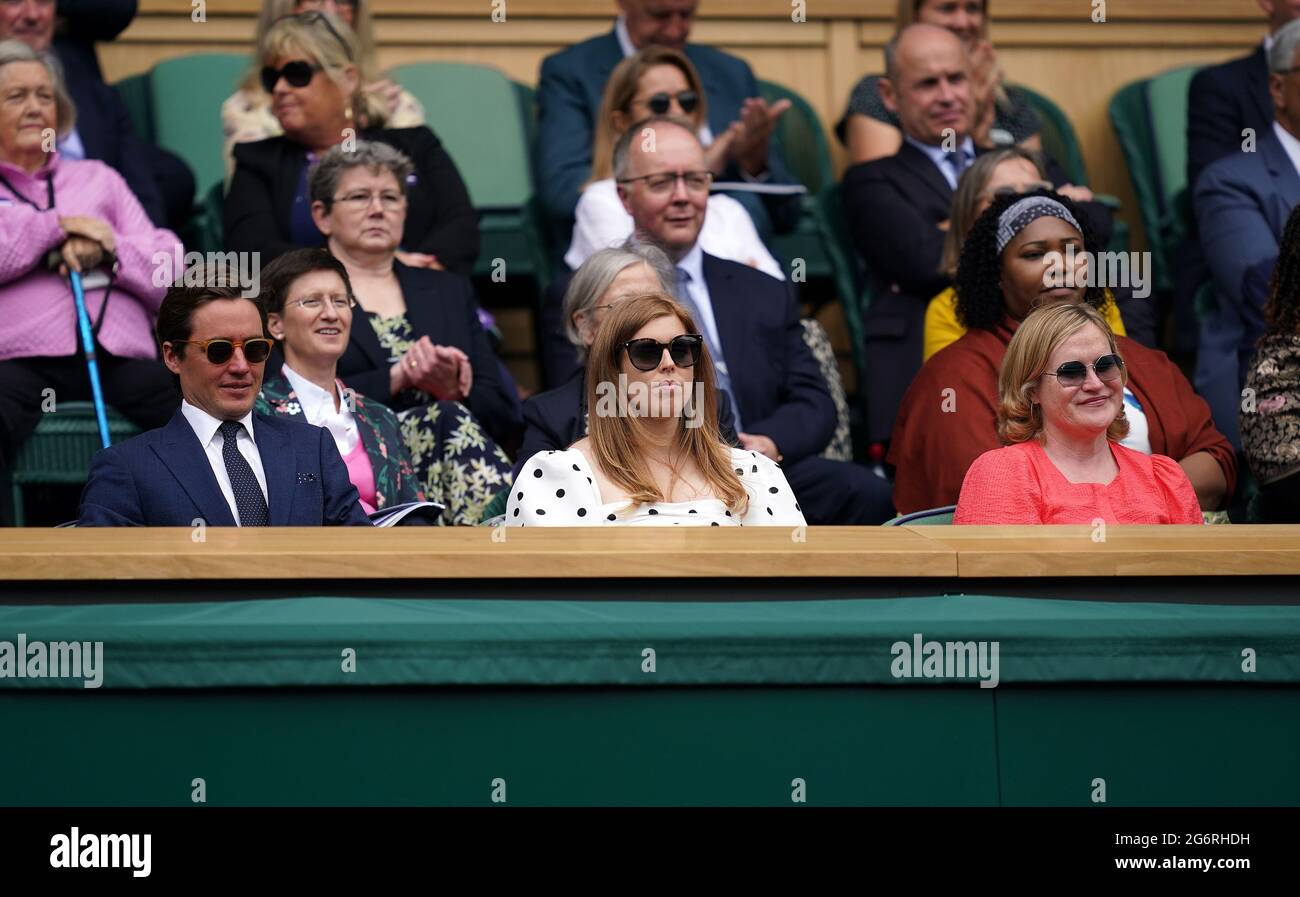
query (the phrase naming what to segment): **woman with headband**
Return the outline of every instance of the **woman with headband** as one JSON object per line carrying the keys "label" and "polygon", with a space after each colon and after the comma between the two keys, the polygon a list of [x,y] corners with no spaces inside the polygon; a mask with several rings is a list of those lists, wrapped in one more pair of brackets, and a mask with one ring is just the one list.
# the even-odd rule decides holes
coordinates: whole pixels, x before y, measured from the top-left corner
{"label": "woman with headband", "polygon": [[[1009,343],[1022,322],[1035,308],[1063,303],[1100,307],[1105,296],[1102,286],[1090,284],[1088,260],[1101,250],[1070,199],[1041,189],[1025,196],[999,196],[976,222],[963,246],[956,277],[958,315],[968,333],[932,357],[909,387],[896,420],[888,460],[896,469],[894,504],[900,513],[956,504],[966,472],[978,456],[1000,446],[995,414],[999,404],[998,378]],[[1164,354],[1124,337],[1114,338],[1129,377],[1122,396],[1129,430],[1122,444],[1145,454],[1163,454],[1176,460],[1186,472],[1203,510],[1217,510],[1236,486],[1236,456],[1229,443],[1213,426],[1208,408],[1179,369]],[[1067,273],[1065,262],[1073,256],[1076,267]]]}

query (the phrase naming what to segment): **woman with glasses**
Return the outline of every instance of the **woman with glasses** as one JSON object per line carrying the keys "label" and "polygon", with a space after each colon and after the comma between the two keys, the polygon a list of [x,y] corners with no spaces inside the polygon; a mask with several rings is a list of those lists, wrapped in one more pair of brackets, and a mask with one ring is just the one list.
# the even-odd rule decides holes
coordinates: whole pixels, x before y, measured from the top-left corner
{"label": "woman with glasses", "polygon": [[778,465],[761,454],[727,446],[719,433],[713,369],[705,342],[689,312],[662,292],[632,297],[610,309],[591,346],[586,387],[588,434],[567,449],[537,453],[524,465],[509,493],[505,523],[520,526],[678,525],[699,526],[760,525],[800,526],[805,523],[800,507]]}
{"label": "woman with glasses", "polygon": [[[686,119],[697,133],[707,122],[707,105],[700,79],[691,61],[679,50],[650,45],[617,64],[605,87],[594,136],[592,177],[584,187],[576,209],[572,240],[564,259],[569,268],[576,271],[595,251],[623,244],[633,234],[633,220],[619,199],[612,169],[613,149],[620,135],[635,123],[657,115],[670,115]],[[721,193],[709,196],[705,220],[699,239],[704,251],[714,256],[747,264],[783,280],[781,268],[762,241],[747,210],[740,202]],[[720,178],[729,166],[728,151],[739,125],[718,136],[704,150],[711,176]],[[686,183],[687,190],[709,192],[710,178],[698,177]],[[676,181],[661,177],[651,188],[669,193],[676,188]]]}
{"label": "woman with glasses", "polygon": [[[330,432],[367,513],[397,504],[428,499],[445,505],[440,524],[477,524],[484,506],[506,481],[510,469],[504,454],[480,430],[470,414],[455,402],[438,402],[403,421],[383,404],[352,388],[339,372],[338,363],[348,345],[357,303],[346,268],[325,249],[292,250],[269,265],[262,275],[262,298],[268,313],[268,330],[283,352],[283,363],[277,372],[266,374],[256,408],[261,413],[299,417]],[[420,464],[413,460],[408,443],[421,447]]]}
{"label": "woman with glasses", "polygon": [[284,135],[234,147],[235,170],[224,206],[225,247],[230,250],[260,253],[263,264],[292,248],[323,246],[326,239],[313,220],[307,181],[308,168],[335,146],[349,148],[361,139],[389,144],[417,162],[406,183],[407,202],[404,231],[399,235],[403,261],[409,265],[470,274],[478,251],[478,218],[458,171],[436,136],[427,127],[389,128],[386,111],[376,97],[362,88],[365,73],[357,61],[360,50],[354,33],[329,13],[310,12],[278,20],[268,30],[262,46],[261,82],[271,99],[271,107]]}
{"label": "woman with glasses", "polygon": [[[1087,189],[1068,186],[1053,188],[1042,155],[1020,147],[1006,147],[980,155],[964,172],[953,197],[952,212],[944,244],[941,270],[950,278],[955,277],[961,247],[971,226],[997,197],[1023,194],[1031,190],[1052,189],[1080,204],[1087,204],[1092,195]],[[1154,316],[1151,304],[1132,299],[1132,291],[1126,288],[1118,291],[1118,298],[1110,289],[1101,310],[1113,332],[1120,336],[1131,336],[1146,345],[1154,345]],[[957,318],[955,290],[950,286],[935,296],[927,306],[924,327],[923,360],[927,360],[936,353],[961,337],[967,330]],[[1134,332],[1125,318],[1134,318],[1139,325]]]}
{"label": "woman with glasses", "polygon": [[1128,376],[1113,333],[1101,315],[1088,304],[1055,304],[1030,312],[1009,342],[998,379],[997,432],[1005,447],[984,452],[966,472],[953,520],[954,524],[1094,524],[1098,519],[1109,524],[1201,524],[1203,520],[1198,499],[1186,472],[1170,457],[1130,449],[1121,443],[1129,429],[1123,393]]}
{"label": "woman with glasses", "polygon": [[365,91],[384,110],[387,126],[393,128],[410,128],[425,124],[424,110],[417,99],[391,80],[373,77],[370,73],[378,71],[372,21],[368,2],[364,5],[356,0],[264,0],[258,22],[253,63],[238,90],[223,103],[221,112],[225,144],[224,149],[228,179],[234,168],[233,149],[235,144],[262,140],[282,134],[282,129],[271,109],[271,95],[261,85],[262,51],[267,33],[275,22],[287,16],[311,12],[331,13],[355,34],[358,45],[359,67]]}
{"label": "woman with glasses", "polygon": [[[1000,446],[996,418],[999,401],[998,379],[1010,341],[1024,320],[1037,308],[1064,304],[1103,307],[1105,291],[1089,284],[1087,261],[1099,248],[1076,204],[1060,194],[1038,190],[1029,193],[996,197],[973,226],[961,250],[956,279],[957,314],[967,333],[928,361],[911,384],[900,407],[887,460],[895,467],[894,504],[901,514],[956,503],[965,474],[978,456]],[[1164,354],[1123,336],[1114,337],[1128,380],[1110,388],[1122,403],[1129,426],[1122,445],[1146,455],[1164,455],[1175,459],[1187,474],[1203,510],[1218,510],[1236,483],[1236,455],[1229,443],[1213,426],[1208,407],[1181,372]],[[1077,268],[1067,272],[1064,261],[1073,254]],[[1092,364],[1104,352],[1082,360]]]}

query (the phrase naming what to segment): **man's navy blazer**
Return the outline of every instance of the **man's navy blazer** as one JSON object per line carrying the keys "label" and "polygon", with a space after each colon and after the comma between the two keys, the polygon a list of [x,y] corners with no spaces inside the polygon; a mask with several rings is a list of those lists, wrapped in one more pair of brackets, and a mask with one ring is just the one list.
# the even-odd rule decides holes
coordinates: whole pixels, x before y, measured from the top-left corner
{"label": "man's navy blazer", "polygon": [[1236,152],[1211,164],[1201,175],[1196,187],[1194,203],[1202,252],[1215,283],[1215,307],[1202,319],[1194,385],[1211,406],[1216,427],[1237,447],[1240,394],[1255,345],[1264,328],[1263,308],[1268,291],[1249,287],[1271,271],[1279,253],[1279,244],[1289,215],[1300,201],[1300,175],[1270,125],[1258,140],[1255,152]]}
{"label": "man's navy blazer", "polygon": [[[96,453],[81,500],[78,526],[192,526],[197,519],[209,526],[236,526],[236,521],[215,477],[203,446],[179,409],[168,424]],[[332,437],[326,430],[298,421],[254,413],[252,417],[255,441],[266,476],[269,523],[273,526],[370,525]]]}
{"label": "man's navy blazer", "polygon": [[1191,80],[1188,95],[1187,143],[1188,191],[1193,191],[1202,172],[1217,159],[1241,152],[1245,128],[1253,129],[1258,141],[1270,132],[1274,111],[1268,85],[1268,69],[1266,55],[1262,44],[1249,55],[1202,69]]}
{"label": "man's navy blazer", "polygon": [[[594,129],[606,83],[614,68],[624,57],[615,31],[580,42],[544,59],[537,88],[538,132],[535,163],[541,199],[549,217],[557,223],[571,224],[583,184],[590,178]],[[744,99],[761,96],[754,75],[747,62],[710,46],[687,43],[684,52],[698,71],[709,107],[709,125],[714,135],[721,135],[739,116]],[[800,208],[798,197],[763,197],[777,232],[788,230],[797,220]],[[775,136],[769,145],[768,166],[771,183],[796,183],[784,162]],[[742,178],[734,163],[719,180],[737,181]]]}

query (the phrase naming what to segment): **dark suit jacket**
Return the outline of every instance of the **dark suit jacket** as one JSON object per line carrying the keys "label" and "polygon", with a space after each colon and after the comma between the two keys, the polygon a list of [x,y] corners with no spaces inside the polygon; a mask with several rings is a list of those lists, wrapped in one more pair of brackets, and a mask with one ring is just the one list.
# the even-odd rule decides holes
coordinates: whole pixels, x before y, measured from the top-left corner
{"label": "dark suit jacket", "polygon": [[[466,187],[454,163],[432,131],[422,127],[363,131],[360,138],[384,142],[403,152],[415,164],[415,183],[408,183],[408,202],[402,249],[435,254],[448,270],[467,275],[471,274],[479,248],[478,216],[470,202]],[[234,146],[236,167],[223,208],[225,249],[260,253],[263,265],[297,246],[291,240],[290,217],[307,151],[303,146],[282,136]]]}
{"label": "dark suit jacket", "polygon": [[[504,380],[500,364],[477,317],[477,305],[471,281],[458,274],[409,267],[395,261],[394,265],[407,307],[407,317],[416,336],[427,335],[435,344],[454,346],[468,355],[474,376],[466,405],[497,442],[509,442],[522,426],[521,409],[512,384]],[[390,390],[390,354],[380,343],[367,314],[355,309],[348,345],[337,366],[337,376],[358,393],[400,412],[416,404],[405,393],[394,397]],[[268,362],[266,377],[275,376],[284,361],[277,351]]]}
{"label": "dark suit jacket", "polygon": [[[933,161],[911,142],[904,141],[897,155],[851,166],[845,173],[842,185],[845,213],[856,248],[867,263],[875,294],[864,315],[869,442],[887,441],[904,393],[921,365],[925,308],[933,297],[951,284],[940,268],[946,233],[936,226],[950,218],[954,192]],[[1110,212],[1098,203],[1082,203],[1082,209],[1099,244],[1107,245],[1113,224]],[[1048,178],[1056,186],[1067,182],[1064,172],[1049,159]]]}
{"label": "dark suit jacket", "polygon": [[1211,164],[1200,176],[1194,198],[1202,251],[1214,279],[1216,306],[1202,319],[1195,377],[1196,389],[1209,401],[1216,427],[1239,449],[1238,420],[1241,390],[1257,340],[1262,334],[1264,291],[1245,287],[1252,274],[1257,282],[1261,268],[1270,272],[1279,252],[1279,243],[1291,210],[1300,202],[1300,176],[1269,125],[1251,154],[1238,151]]}
{"label": "dark suit jacket", "polygon": [[[535,163],[540,196],[549,216],[564,235],[570,230],[581,187],[590,175],[594,130],[604,88],[612,71],[624,57],[614,31],[565,48],[543,60],[537,92],[538,132]],[[684,51],[699,73],[709,108],[709,126],[715,135],[720,135],[737,119],[744,99],[761,95],[751,68],[743,60],[709,46],[689,43]],[[798,222],[800,197],[762,197],[777,232],[788,231]],[[785,165],[778,142],[774,138],[769,147],[768,166],[772,183],[796,183]],[[743,179],[734,164],[719,180],[736,181]]]}
{"label": "dark suit jacket", "polygon": [[1270,132],[1274,118],[1272,101],[1269,93],[1266,55],[1262,43],[1252,54],[1198,71],[1189,85],[1187,132],[1187,171],[1189,191],[1195,189],[1199,176],[1210,164],[1225,156],[1241,152],[1244,128],[1254,128],[1258,141]]}
{"label": "dark suit jacket", "polygon": [[[559,387],[531,397],[524,402],[523,410],[525,427],[522,445],[517,456],[513,476],[517,477],[519,471],[529,458],[541,451],[566,449],[587,435],[586,419],[587,413],[585,382],[585,369],[580,368],[569,380]],[[739,447],[730,401],[724,391],[716,390],[720,436],[731,446]]]}
{"label": "dark suit jacket", "polygon": [[[96,453],[81,499],[78,526],[191,526],[197,518],[211,526],[237,525],[197,436],[179,409],[168,424]],[[269,521],[272,526],[370,525],[333,440],[327,431],[304,423],[253,414],[254,435],[266,477]]]}

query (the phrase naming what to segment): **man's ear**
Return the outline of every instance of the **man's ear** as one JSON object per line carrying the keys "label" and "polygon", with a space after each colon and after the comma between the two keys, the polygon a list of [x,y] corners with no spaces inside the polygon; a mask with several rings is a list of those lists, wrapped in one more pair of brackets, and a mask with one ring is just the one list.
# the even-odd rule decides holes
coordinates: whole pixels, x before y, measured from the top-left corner
{"label": "man's ear", "polygon": [[311,215],[314,223],[319,231],[327,238],[332,236],[332,226],[329,220],[329,213],[323,200],[317,200],[312,203],[311,210]]}
{"label": "man's ear", "polygon": [[164,342],[162,345],[162,354],[164,363],[171,372],[179,376],[182,361],[176,354],[171,342]]}
{"label": "man's ear", "polygon": [[267,330],[271,337],[278,341],[283,339],[282,318],[279,313],[269,312],[267,315]]}
{"label": "man's ear", "polygon": [[616,186],[618,196],[626,212],[635,218],[632,206],[630,202],[630,197],[628,189],[625,184],[617,183]]}
{"label": "man's ear", "polygon": [[878,82],[878,91],[882,102],[888,111],[897,116],[898,112],[897,99],[893,83],[887,78],[883,76]]}

